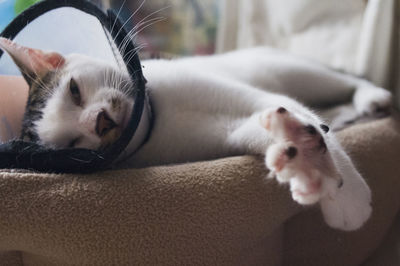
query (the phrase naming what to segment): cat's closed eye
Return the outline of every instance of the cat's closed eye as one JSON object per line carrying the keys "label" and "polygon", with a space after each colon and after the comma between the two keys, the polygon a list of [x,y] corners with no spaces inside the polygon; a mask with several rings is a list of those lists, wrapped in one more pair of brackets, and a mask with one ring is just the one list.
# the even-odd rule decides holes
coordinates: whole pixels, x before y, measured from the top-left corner
{"label": "cat's closed eye", "polygon": [[71,96],[71,98],[75,105],[80,106],[81,106],[81,95],[80,90],[77,84],[74,79],[71,79],[70,83],[69,84],[69,88]]}

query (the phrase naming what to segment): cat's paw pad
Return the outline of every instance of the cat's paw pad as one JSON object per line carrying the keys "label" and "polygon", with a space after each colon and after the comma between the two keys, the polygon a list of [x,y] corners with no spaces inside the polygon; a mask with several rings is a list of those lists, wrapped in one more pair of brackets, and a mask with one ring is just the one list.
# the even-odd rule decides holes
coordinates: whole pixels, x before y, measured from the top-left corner
{"label": "cat's paw pad", "polygon": [[322,133],[329,131],[328,127],[323,125],[318,129],[310,124],[302,122],[298,117],[282,107],[275,110],[270,110],[262,114],[260,121],[262,126],[268,131],[270,136],[274,141],[267,150],[266,155],[266,165],[271,171],[280,183],[289,183],[291,190],[293,199],[301,204],[312,204],[318,201],[324,193],[323,179],[329,177],[332,164]]}
{"label": "cat's paw pad", "polygon": [[266,156],[266,163],[267,167],[271,172],[270,177],[276,177],[280,183],[285,183],[289,182],[289,180],[292,174],[290,173],[291,167],[288,167],[288,163],[294,159],[297,155],[297,148],[293,146],[293,144],[289,142],[281,142],[273,144],[268,148]]}
{"label": "cat's paw pad", "polygon": [[306,205],[316,203],[320,198],[322,194],[322,183],[319,171],[313,170],[308,171],[306,176],[302,168],[303,163],[301,158],[298,155],[298,149],[290,142],[285,142],[281,143],[275,143],[268,148],[265,160],[267,168],[270,169],[269,177],[275,177],[279,183],[289,183],[292,196],[293,199],[300,204]]}
{"label": "cat's paw pad", "polygon": [[392,103],[392,94],[388,91],[382,88],[377,87],[375,88],[370,88],[362,89],[356,93],[354,101],[355,108],[359,115],[365,115],[375,117],[382,117],[387,116],[390,114]]}
{"label": "cat's paw pad", "polygon": [[372,212],[371,201],[371,192],[369,188],[362,179],[357,177],[350,180],[346,180],[343,185],[343,187],[337,190],[335,195],[329,195],[322,198],[320,202],[323,215],[326,222],[330,227],[348,231],[358,230],[370,217]]}
{"label": "cat's paw pad", "polygon": [[323,192],[322,187],[322,178],[317,174],[310,176],[296,176],[290,179],[290,188],[292,195],[293,199],[300,204],[304,205],[313,204],[319,201]]}

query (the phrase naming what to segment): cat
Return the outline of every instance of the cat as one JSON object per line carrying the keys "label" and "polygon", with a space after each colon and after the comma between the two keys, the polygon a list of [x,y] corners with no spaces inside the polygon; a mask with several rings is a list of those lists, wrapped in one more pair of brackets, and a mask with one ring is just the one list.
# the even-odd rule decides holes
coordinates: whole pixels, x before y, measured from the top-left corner
{"label": "cat", "polygon": [[[288,183],[294,200],[303,205],[319,202],[326,223],[331,227],[346,230],[355,230],[361,227],[371,215],[371,191],[325,122],[305,105],[319,106],[352,99],[354,107],[359,115],[375,116],[390,108],[392,96],[389,92],[365,80],[331,70],[311,61],[270,48],[261,47],[230,52],[226,54],[170,60],[148,60],[142,62],[145,78],[154,116],[154,124],[148,141],[137,151],[126,149],[122,156],[124,166],[141,167],[212,159],[227,156],[247,154],[266,155],[265,163],[270,172],[269,177],[275,177],[281,183]],[[57,148],[78,147],[101,149],[115,141],[126,126],[134,102],[127,96],[134,87],[126,73],[105,62],[82,55],[63,55],[22,46],[1,37],[0,47],[10,55],[18,66],[30,86],[28,105],[21,137],[27,140],[34,140]]]}

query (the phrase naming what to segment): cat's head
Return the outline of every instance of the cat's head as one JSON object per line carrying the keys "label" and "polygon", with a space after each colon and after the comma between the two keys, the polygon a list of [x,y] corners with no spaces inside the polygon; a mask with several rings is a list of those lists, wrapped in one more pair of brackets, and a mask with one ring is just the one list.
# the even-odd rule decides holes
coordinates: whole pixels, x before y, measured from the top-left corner
{"label": "cat's head", "polygon": [[109,63],[85,56],[76,54],[65,56],[55,52],[48,52],[19,45],[4,38],[0,38],[0,47],[10,55],[21,71],[29,86],[29,95],[22,126],[21,139],[34,141],[57,148],[76,147],[95,149],[105,148],[117,140],[128,123],[133,107],[133,101],[131,95],[134,86],[128,74]]}

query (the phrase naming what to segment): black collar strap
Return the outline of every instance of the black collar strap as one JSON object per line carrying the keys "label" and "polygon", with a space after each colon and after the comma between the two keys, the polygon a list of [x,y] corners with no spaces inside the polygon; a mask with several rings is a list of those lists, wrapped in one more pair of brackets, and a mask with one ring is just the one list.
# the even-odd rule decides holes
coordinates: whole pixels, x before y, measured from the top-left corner
{"label": "black collar strap", "polygon": [[[128,126],[124,131],[120,138],[112,145],[104,151],[97,151],[79,148],[67,149],[52,149],[35,143],[18,140],[14,140],[0,145],[0,168],[15,168],[30,169],[48,172],[91,172],[109,167],[122,152],[128,147],[127,151],[131,153],[139,148],[148,137],[151,127],[151,114],[150,105],[145,90],[145,80],[143,76],[140,62],[137,54],[129,61],[126,60],[131,56],[125,56],[124,52],[128,53],[136,48],[131,41],[126,45],[124,50],[120,52],[132,81],[136,86],[131,96],[134,100],[134,108]],[[95,5],[85,0],[44,0],[34,5],[17,16],[3,31],[0,36],[7,38],[12,39],[28,24],[40,16],[51,10],[64,7],[70,7],[75,8],[95,17],[99,20],[103,27],[103,29],[111,35],[109,39],[111,48],[120,47],[127,34],[121,23],[112,10],[108,10],[107,15]],[[0,58],[3,53],[0,49]]]}

